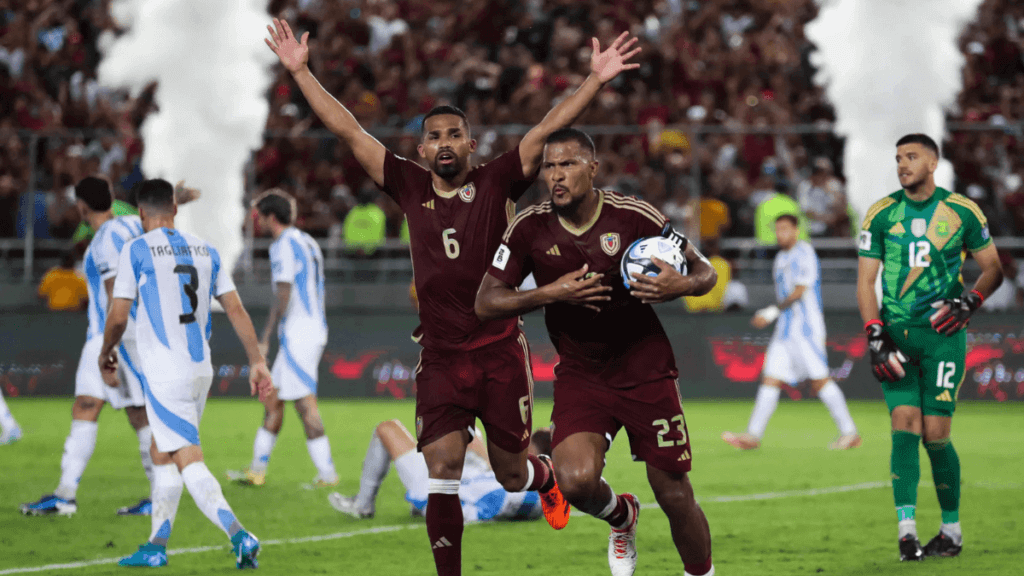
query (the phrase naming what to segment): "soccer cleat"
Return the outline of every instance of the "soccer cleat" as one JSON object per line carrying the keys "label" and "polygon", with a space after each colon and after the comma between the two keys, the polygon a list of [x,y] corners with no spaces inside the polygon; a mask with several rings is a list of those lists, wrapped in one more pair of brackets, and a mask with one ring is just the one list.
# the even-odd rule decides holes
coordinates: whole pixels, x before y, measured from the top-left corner
{"label": "soccer cleat", "polygon": [[636,535],[640,506],[637,497],[632,494],[628,493],[622,495],[627,501],[633,512],[633,518],[627,527],[621,530],[612,528],[609,538],[608,559],[612,576],[630,576],[634,574],[637,562]]}
{"label": "soccer cleat", "polygon": [[261,471],[257,472],[249,469],[243,471],[233,470],[226,471],[227,477],[232,481],[242,485],[255,486],[263,486],[265,482],[266,471]]}
{"label": "soccer cleat", "polygon": [[842,435],[829,445],[829,450],[848,450],[860,446],[862,443],[861,437],[857,434],[852,434],[850,435]]}
{"label": "soccer cleat", "polygon": [[75,500],[66,500],[50,493],[41,497],[37,502],[25,503],[20,506],[21,514],[33,516],[50,515],[57,514],[55,515],[71,516],[77,512],[77,504]]}
{"label": "soccer cleat", "polygon": [[358,519],[374,518],[375,511],[372,506],[368,509],[361,510],[357,508],[354,497],[345,496],[337,492],[331,492],[328,496],[328,500],[332,507],[338,511],[349,515]]}
{"label": "soccer cleat", "polygon": [[962,543],[958,546],[950,536],[940,531],[938,535],[933,538],[924,546],[923,551],[924,556],[929,557],[935,556],[940,557],[954,557],[959,555],[962,550]]}
{"label": "soccer cleat", "polygon": [[332,480],[325,480],[318,474],[313,480],[312,482],[303,484],[302,487],[307,490],[315,490],[321,488],[336,487],[339,482],[339,477],[335,476]]}
{"label": "soccer cleat", "polygon": [[729,444],[741,450],[750,450],[759,448],[760,444],[760,440],[748,433],[736,434],[728,431],[722,433],[722,439]]}
{"label": "soccer cleat", "polygon": [[918,540],[915,536],[908,535],[901,538],[899,541],[900,561],[919,561],[923,560],[924,556],[921,546]]}
{"label": "soccer cleat", "polygon": [[166,550],[165,546],[155,544],[148,542],[139,546],[139,549],[131,555],[120,559],[118,563],[119,566],[134,567],[158,567],[167,566],[168,563]]}
{"label": "soccer cleat", "polygon": [[150,516],[152,513],[152,501],[148,498],[144,498],[137,503],[136,505],[119,508],[116,513],[121,516]]}
{"label": "soccer cleat", "polygon": [[21,439],[23,435],[22,431],[19,427],[15,427],[4,431],[0,436],[0,445],[4,445],[11,444]]}
{"label": "soccer cleat", "polygon": [[244,530],[241,530],[231,537],[232,545],[232,552],[236,557],[236,568],[241,569],[250,568],[254,569],[258,568],[258,562],[256,558],[260,550],[260,542],[256,537]]}
{"label": "soccer cleat", "polygon": [[537,456],[544,465],[548,467],[551,477],[554,482],[552,488],[547,491],[538,492],[540,499],[544,516],[548,524],[556,530],[560,530],[566,527],[570,518],[570,506],[561,492],[554,475],[553,465],[549,456],[545,455]]}

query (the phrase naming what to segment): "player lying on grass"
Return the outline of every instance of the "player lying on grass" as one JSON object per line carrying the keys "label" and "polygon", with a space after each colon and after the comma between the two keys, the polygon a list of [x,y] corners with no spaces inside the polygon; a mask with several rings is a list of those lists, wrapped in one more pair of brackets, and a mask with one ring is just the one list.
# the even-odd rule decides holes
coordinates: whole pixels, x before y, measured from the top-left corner
{"label": "player lying on grass", "polygon": [[[555,370],[552,453],[557,480],[566,499],[578,509],[610,523],[608,558],[613,576],[632,576],[636,567],[636,531],[640,506],[634,494],[616,494],[602,476],[606,453],[619,429],[626,428],[634,460],[645,462],[648,479],[657,500],[669,520],[672,536],[688,575],[713,574],[709,526],[687,476],[693,459],[676,379],[678,374],[671,345],[651,304],[709,292],[718,278],[714,268],[685,238],[672,230],[665,216],[647,202],[592,187],[598,167],[593,141],[583,132],[571,128],[557,131],[546,140],[541,177],[551,193],[551,200],[522,211],[509,226],[477,293],[476,311],[482,320],[518,316],[544,306],[546,327],[561,360]],[[677,244],[687,260],[689,274],[685,276],[659,259],[653,260],[661,271],[657,277],[632,275],[628,290],[619,271],[624,249],[638,239],[663,235]],[[521,291],[516,289],[531,271],[539,288]]]}
{"label": "player lying on grass", "polygon": [[[393,462],[406,492],[405,499],[411,504],[411,515],[424,516],[427,505],[428,468],[422,453],[416,451],[416,441],[399,420],[381,422],[375,429],[363,462],[359,491],[353,498],[336,492],[329,494],[329,501],[336,510],[357,518],[372,518],[375,513],[375,503],[379,489]],[[486,446],[482,440],[480,431],[476,428],[473,440],[468,445],[459,493],[463,516],[466,521],[538,519],[543,515],[538,494],[534,492],[508,492],[498,482],[489,464]],[[528,449],[532,455],[550,454],[550,431],[543,428],[533,432]]]}

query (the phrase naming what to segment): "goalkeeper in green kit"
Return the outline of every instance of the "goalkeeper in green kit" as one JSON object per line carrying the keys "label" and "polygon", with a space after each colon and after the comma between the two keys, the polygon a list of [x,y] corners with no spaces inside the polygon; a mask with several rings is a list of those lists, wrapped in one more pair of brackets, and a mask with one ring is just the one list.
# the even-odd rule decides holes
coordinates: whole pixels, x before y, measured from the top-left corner
{"label": "goalkeeper in green kit", "polygon": [[[881,383],[892,421],[891,477],[899,525],[900,560],[920,560],[925,556],[958,556],[964,542],[959,521],[960,463],[950,438],[951,422],[959,390],[965,375],[966,340],[965,329],[973,313],[1001,283],[1004,275],[983,213],[969,198],[935,186],[934,175],[940,155],[935,141],[923,134],[910,134],[897,141],[897,171],[902,189],[874,203],[865,216],[859,238],[858,303],[867,333],[872,370]],[[919,445],[923,437],[943,518],[939,533],[922,548],[916,532],[915,513],[920,470]],[[965,250],[971,252],[983,271],[972,289],[965,292],[960,274]],[[879,310],[874,283],[882,265],[882,304]]]}

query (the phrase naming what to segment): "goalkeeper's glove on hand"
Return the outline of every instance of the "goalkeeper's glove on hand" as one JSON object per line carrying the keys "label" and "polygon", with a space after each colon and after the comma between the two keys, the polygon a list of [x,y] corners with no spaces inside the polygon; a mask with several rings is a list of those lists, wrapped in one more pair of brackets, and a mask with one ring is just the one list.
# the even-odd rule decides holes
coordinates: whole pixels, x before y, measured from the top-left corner
{"label": "goalkeeper's glove on hand", "polygon": [[938,333],[949,336],[956,333],[968,325],[972,314],[982,305],[984,299],[978,290],[974,290],[958,298],[948,298],[936,301],[931,305],[938,310],[930,318],[931,325]]}
{"label": "goalkeeper's glove on hand", "polygon": [[905,377],[906,373],[902,365],[908,358],[898,348],[884,328],[884,324],[879,320],[868,321],[864,328],[867,334],[872,370],[876,378],[881,382],[895,382]]}

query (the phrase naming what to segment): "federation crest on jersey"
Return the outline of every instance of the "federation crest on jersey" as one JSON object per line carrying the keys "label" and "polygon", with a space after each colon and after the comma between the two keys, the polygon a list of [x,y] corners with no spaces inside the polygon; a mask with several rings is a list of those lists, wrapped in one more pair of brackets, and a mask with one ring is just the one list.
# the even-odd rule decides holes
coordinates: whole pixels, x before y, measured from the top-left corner
{"label": "federation crest on jersey", "polygon": [[920,237],[924,236],[927,230],[927,221],[923,218],[914,218],[911,223],[911,233],[916,237]]}
{"label": "federation crest on jersey", "polygon": [[939,221],[936,226],[936,232],[939,237],[944,237],[949,235],[949,223],[946,221]]}
{"label": "federation crest on jersey", "polygon": [[458,193],[459,198],[465,202],[469,203],[473,201],[476,191],[474,183],[469,183],[459,188]]}
{"label": "federation crest on jersey", "polygon": [[604,252],[610,256],[614,256],[619,251],[621,243],[619,233],[607,233],[602,235],[600,239],[601,247]]}

